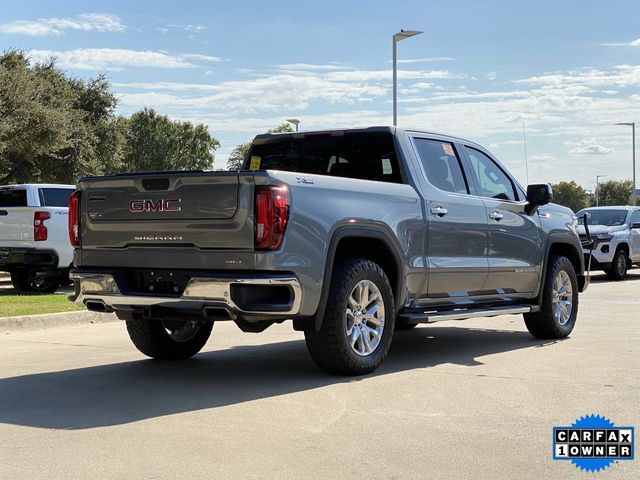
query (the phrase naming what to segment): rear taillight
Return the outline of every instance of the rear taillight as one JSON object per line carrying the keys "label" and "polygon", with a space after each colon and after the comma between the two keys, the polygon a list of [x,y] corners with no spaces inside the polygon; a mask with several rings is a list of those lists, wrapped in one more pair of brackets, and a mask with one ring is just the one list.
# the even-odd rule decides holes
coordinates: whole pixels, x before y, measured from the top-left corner
{"label": "rear taillight", "polygon": [[287,224],[289,212],[289,196],[287,187],[264,186],[256,187],[255,204],[255,245],[257,249],[276,250],[281,246]]}
{"label": "rear taillight", "polygon": [[46,241],[48,236],[47,228],[44,224],[44,221],[50,218],[50,213],[42,211],[36,211],[34,214],[34,241]]}
{"label": "rear taillight", "polygon": [[69,201],[68,224],[68,230],[70,242],[72,246],[79,246],[79,192],[77,191],[70,196]]}

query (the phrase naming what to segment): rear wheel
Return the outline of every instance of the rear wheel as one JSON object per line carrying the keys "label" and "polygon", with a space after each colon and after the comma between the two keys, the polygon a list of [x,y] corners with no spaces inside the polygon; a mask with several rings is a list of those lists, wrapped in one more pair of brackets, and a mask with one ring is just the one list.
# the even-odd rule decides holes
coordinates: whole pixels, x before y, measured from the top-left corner
{"label": "rear wheel", "polygon": [[527,329],[534,337],[542,339],[554,339],[567,337],[574,328],[578,310],[578,283],[574,268],[570,260],[566,257],[558,255],[552,255],[549,259],[542,296],[541,308],[539,312],[523,314]]}
{"label": "rear wheel", "polygon": [[331,373],[346,375],[359,375],[368,373],[376,369],[386,357],[390,347],[394,329],[394,299],[388,279],[380,266],[370,260],[358,259],[347,259],[338,262],[334,269],[325,314],[320,331],[305,331],[305,338],[308,349],[315,362],[323,369]]}
{"label": "rear wheel", "polygon": [[177,360],[189,358],[198,353],[205,345],[211,334],[213,322],[205,322],[197,320],[172,320],[144,319],[136,315],[129,315],[126,320],[127,330],[134,345],[143,354],[152,358],[163,360]]}
{"label": "rear wheel", "polygon": [[60,285],[60,279],[56,276],[42,277],[44,276],[37,276],[38,270],[32,269],[26,269],[22,270],[18,270],[11,273],[11,279],[13,287],[20,292],[26,292],[30,293],[34,292],[41,293],[52,293],[56,291]]}
{"label": "rear wheel", "polygon": [[629,262],[626,253],[624,249],[618,249],[615,254],[610,267],[605,270],[605,272],[609,278],[616,281],[623,280],[626,276],[628,268]]}

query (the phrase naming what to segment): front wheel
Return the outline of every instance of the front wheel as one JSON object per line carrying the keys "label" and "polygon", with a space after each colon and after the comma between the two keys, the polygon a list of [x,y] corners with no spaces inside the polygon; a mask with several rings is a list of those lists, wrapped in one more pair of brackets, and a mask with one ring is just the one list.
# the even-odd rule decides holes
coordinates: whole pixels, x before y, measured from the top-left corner
{"label": "front wheel", "polygon": [[197,320],[172,320],[144,319],[137,315],[129,315],[126,321],[127,331],[134,345],[140,352],[149,357],[162,360],[177,360],[189,358],[198,353],[205,345],[211,334],[213,322],[205,322]]}
{"label": "front wheel", "polygon": [[534,337],[542,339],[555,339],[567,337],[574,328],[578,311],[578,285],[576,273],[570,260],[566,257],[558,255],[552,255],[549,259],[542,296],[541,308],[539,312],[523,314],[527,329]]}
{"label": "front wheel", "polygon": [[626,253],[623,249],[618,249],[615,254],[610,267],[605,270],[605,272],[610,279],[618,281],[623,280],[626,276],[629,264]]}
{"label": "front wheel", "polygon": [[369,260],[361,259],[346,259],[338,262],[334,269],[325,314],[320,331],[305,332],[305,338],[308,349],[315,362],[323,369],[331,373],[346,375],[362,375],[375,370],[387,356],[390,347],[394,329],[395,314],[393,294],[387,277],[379,265]]}

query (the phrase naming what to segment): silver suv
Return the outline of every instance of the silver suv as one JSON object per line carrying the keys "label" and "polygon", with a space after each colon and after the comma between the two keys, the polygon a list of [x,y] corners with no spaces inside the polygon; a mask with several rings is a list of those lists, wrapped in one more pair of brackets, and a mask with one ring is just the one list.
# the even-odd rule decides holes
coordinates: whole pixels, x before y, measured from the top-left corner
{"label": "silver suv", "polygon": [[588,213],[588,226],[593,242],[592,248],[584,249],[585,261],[587,265],[591,255],[591,269],[596,270],[604,270],[608,277],[615,280],[621,280],[625,278],[628,270],[634,264],[640,264],[640,208],[627,206],[607,206],[583,209],[577,213],[579,220],[578,232],[582,239],[586,239],[586,234],[583,223],[585,213]]}

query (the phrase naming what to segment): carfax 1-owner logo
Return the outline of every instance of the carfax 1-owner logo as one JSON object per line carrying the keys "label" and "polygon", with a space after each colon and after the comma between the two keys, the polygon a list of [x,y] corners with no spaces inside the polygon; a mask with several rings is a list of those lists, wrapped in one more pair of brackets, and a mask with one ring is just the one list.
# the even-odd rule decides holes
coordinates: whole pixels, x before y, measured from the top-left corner
{"label": "carfax 1-owner logo", "polygon": [[577,420],[570,426],[561,426],[553,427],[553,460],[569,460],[580,469],[590,472],[597,472],[605,469],[614,462],[625,460],[630,461],[634,460],[635,445],[634,440],[634,426],[618,426],[608,419],[598,415],[588,415]]}

